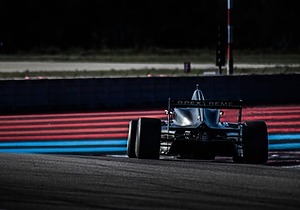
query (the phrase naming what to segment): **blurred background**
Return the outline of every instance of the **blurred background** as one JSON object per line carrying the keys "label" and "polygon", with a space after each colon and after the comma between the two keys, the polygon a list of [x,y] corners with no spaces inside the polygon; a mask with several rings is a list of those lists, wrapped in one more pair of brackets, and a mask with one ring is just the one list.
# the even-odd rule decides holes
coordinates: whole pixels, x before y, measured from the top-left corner
{"label": "blurred background", "polygon": [[[79,51],[94,51],[128,49],[140,51],[154,51],[160,49],[182,50],[187,49],[202,49],[215,50],[217,42],[218,33],[222,34],[222,38],[226,40],[227,20],[227,0],[176,0],[170,1],[148,0],[132,0],[128,1],[106,0],[23,0],[0,0],[0,25],[0,54],[8,54],[27,53],[50,54]],[[240,1],[234,0],[233,5],[233,30],[234,48],[247,51],[267,51],[283,53],[288,52],[296,53],[300,51],[300,33],[298,28],[300,17],[298,1],[268,0],[244,0]]]}

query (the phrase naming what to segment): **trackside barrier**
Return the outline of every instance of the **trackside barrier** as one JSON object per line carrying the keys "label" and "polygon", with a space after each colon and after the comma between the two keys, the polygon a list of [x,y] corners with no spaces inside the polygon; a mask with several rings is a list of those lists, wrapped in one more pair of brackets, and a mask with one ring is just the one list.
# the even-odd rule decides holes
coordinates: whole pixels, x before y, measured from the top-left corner
{"label": "trackside barrier", "polygon": [[243,100],[243,104],[251,105],[266,104],[283,104],[300,103],[300,94],[298,93],[300,77],[300,74],[286,75],[268,75],[214,76],[192,77],[188,76],[184,77],[156,77],[134,78],[101,78],[79,79],[52,79],[30,80],[4,80],[0,81],[0,114],[15,113],[62,111],[89,110],[141,108],[167,107],[168,98],[190,98],[196,84],[199,84],[199,88],[203,91],[206,99]]}

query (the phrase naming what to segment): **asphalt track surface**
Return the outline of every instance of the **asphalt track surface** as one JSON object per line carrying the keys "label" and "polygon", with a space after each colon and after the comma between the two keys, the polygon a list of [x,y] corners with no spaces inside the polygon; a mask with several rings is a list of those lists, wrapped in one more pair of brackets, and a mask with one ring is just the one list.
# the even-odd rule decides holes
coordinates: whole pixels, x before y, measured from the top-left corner
{"label": "asphalt track surface", "polygon": [[[18,62],[0,61],[0,72],[20,72],[29,71],[33,72],[48,71],[86,71],[96,71],[103,70],[101,71],[118,70],[129,70],[152,69],[161,69],[170,70],[179,69],[183,69],[183,63],[167,63],[163,64],[155,63],[116,63],[94,62],[30,62],[26,61]],[[235,68],[236,67],[240,69],[250,68],[255,69],[264,68],[287,67],[299,67],[299,64],[235,64]],[[192,63],[192,68],[197,69],[216,69],[215,64],[197,64]]]}
{"label": "asphalt track surface", "polygon": [[[300,179],[299,152],[294,151],[295,155],[292,160],[288,151],[274,151],[269,153],[269,160],[267,164],[259,165],[235,164],[231,158],[217,157],[215,161],[194,160],[163,156],[158,160],[129,159],[126,155],[90,155],[0,153],[0,209],[127,209],[272,209],[300,209]],[[1,116],[0,134],[2,143],[32,141],[40,142],[52,139],[52,143],[64,139],[92,139],[127,138],[128,121],[134,117],[148,116],[161,118],[166,117],[161,110],[117,112],[48,114],[24,115],[13,115]],[[269,130],[272,134],[288,132],[298,134],[300,129],[299,118],[299,106],[294,106],[276,107],[250,107],[244,109],[244,120],[254,120],[258,118],[266,120]],[[230,119],[232,115],[228,112],[226,116]]]}
{"label": "asphalt track surface", "polygon": [[0,209],[140,209],[253,209],[283,209],[287,210],[300,208],[300,170],[296,168],[281,168],[264,165],[254,165],[234,164],[225,160],[206,161],[196,160],[166,159],[154,160],[132,159],[124,157],[78,156],[19,154],[0,154],[0,166],[1,170],[0,177]]}

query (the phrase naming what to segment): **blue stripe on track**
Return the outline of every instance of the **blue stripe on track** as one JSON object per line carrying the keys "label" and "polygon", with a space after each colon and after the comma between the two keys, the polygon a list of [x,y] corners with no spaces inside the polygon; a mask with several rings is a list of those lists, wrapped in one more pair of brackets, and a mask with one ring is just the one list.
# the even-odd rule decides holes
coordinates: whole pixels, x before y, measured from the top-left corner
{"label": "blue stripe on track", "polygon": [[269,144],[269,150],[300,150],[300,143],[285,143],[283,144]]}
{"label": "blue stripe on track", "polygon": [[[41,141],[19,142],[0,142],[0,153],[101,153],[126,152],[127,139],[116,139],[112,140],[108,139],[98,139],[96,140],[77,140],[45,141]],[[269,139],[270,143],[269,146],[269,150],[300,150],[300,143],[296,140],[300,140],[300,133],[294,134],[269,134]],[[284,143],[285,139],[289,142]],[[295,140],[297,142],[292,142]]]}
{"label": "blue stripe on track", "polygon": [[0,153],[42,153],[46,154],[53,153],[101,153],[122,152],[126,152],[126,148],[124,147],[93,147],[91,148],[29,148],[9,149],[0,149]]}
{"label": "blue stripe on track", "polygon": [[269,134],[269,140],[271,141],[275,140],[273,141],[280,140],[300,140],[300,134],[296,133],[297,134]]}
{"label": "blue stripe on track", "polygon": [[299,144],[300,138],[300,134],[298,133],[292,134],[286,133],[288,134],[269,134],[268,140],[269,138],[269,150],[300,150],[300,142]]}
{"label": "blue stripe on track", "polygon": [[121,140],[108,140],[102,139],[100,140],[79,140],[75,141],[71,140],[69,141],[65,140],[61,141],[44,141],[46,142],[41,141],[23,142],[8,142],[0,143],[0,147],[45,147],[54,146],[52,147],[59,146],[65,146],[63,147],[72,146],[98,146],[117,145],[125,145],[127,144],[127,140],[119,139]]}
{"label": "blue stripe on track", "polygon": [[42,141],[20,142],[6,142],[0,143],[0,153],[101,153],[126,152],[127,140],[123,139],[113,140],[107,140],[104,139],[100,140],[85,140],[69,141],[65,140],[61,141],[48,141],[44,142]]}

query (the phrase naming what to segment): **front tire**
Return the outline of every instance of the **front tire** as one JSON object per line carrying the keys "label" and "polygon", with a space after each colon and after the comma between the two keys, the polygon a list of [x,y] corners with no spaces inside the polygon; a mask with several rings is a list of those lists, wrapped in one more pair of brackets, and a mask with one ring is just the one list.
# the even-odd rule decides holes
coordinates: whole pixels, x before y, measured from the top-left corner
{"label": "front tire", "polygon": [[268,137],[267,126],[265,122],[266,121],[249,121],[244,123],[243,130],[243,135],[242,139],[243,143],[243,159],[245,163],[256,164],[263,164],[267,162],[268,160]]}
{"label": "front tire", "polygon": [[137,158],[144,159],[159,159],[160,148],[161,128],[161,120],[159,119],[147,118],[140,118],[138,121],[137,125],[136,140],[136,144],[135,153]]}

